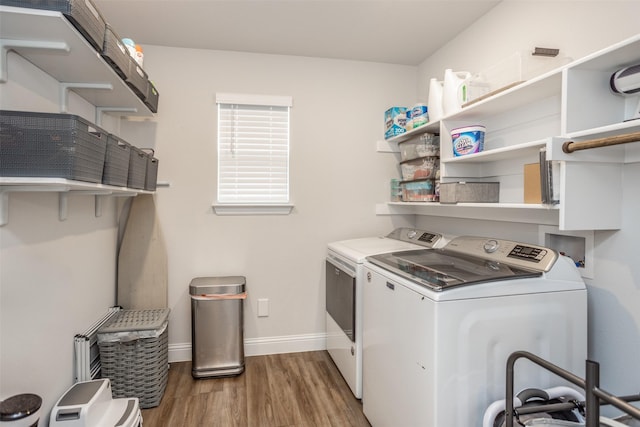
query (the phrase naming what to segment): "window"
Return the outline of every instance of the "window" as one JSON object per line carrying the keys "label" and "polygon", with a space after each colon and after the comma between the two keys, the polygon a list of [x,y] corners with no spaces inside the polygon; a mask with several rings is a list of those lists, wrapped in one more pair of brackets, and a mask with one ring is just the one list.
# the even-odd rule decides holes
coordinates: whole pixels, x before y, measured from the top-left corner
{"label": "window", "polygon": [[225,94],[217,94],[216,99],[218,111],[218,181],[216,213],[289,213],[292,207],[289,202],[289,111],[292,104],[291,97]]}

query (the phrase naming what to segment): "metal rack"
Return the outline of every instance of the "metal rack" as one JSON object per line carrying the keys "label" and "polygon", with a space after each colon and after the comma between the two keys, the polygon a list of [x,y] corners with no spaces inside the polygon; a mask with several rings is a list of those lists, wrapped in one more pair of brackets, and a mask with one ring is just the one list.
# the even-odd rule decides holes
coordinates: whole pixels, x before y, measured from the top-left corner
{"label": "metal rack", "polygon": [[610,404],[640,421],[640,409],[627,403],[633,401],[640,401],[640,394],[627,396],[615,396],[600,388],[599,383],[599,363],[590,360],[586,360],[586,379],[581,378],[531,353],[523,351],[519,351],[511,354],[507,361],[505,415],[506,427],[514,427],[513,416],[544,411],[550,412],[576,408],[577,402],[570,402],[552,405],[538,405],[525,408],[514,409],[514,366],[516,361],[521,358],[525,358],[585,390],[587,401],[579,403],[586,411],[586,427],[597,427],[599,424],[601,404]]}

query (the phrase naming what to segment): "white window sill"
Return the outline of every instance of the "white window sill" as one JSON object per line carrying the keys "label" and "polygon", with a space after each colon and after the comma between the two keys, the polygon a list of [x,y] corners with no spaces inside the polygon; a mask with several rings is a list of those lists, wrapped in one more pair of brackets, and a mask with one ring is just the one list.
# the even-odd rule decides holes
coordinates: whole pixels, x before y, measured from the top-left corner
{"label": "white window sill", "polygon": [[221,203],[214,203],[213,205],[214,212],[218,215],[286,215],[290,214],[294,206],[293,204],[243,204]]}

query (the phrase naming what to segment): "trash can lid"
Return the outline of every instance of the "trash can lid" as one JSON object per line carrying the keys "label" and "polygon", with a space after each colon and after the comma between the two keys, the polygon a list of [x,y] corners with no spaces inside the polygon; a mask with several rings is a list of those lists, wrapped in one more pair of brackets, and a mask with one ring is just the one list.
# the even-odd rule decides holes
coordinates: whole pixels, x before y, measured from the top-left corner
{"label": "trash can lid", "polygon": [[190,295],[201,295],[224,294],[239,294],[245,291],[246,280],[244,276],[225,276],[221,277],[199,277],[192,280],[189,287],[190,291]]}
{"label": "trash can lid", "polygon": [[21,394],[10,397],[0,402],[0,421],[14,421],[25,418],[36,412],[40,409],[42,402],[42,398],[35,394],[28,393],[24,394]]}

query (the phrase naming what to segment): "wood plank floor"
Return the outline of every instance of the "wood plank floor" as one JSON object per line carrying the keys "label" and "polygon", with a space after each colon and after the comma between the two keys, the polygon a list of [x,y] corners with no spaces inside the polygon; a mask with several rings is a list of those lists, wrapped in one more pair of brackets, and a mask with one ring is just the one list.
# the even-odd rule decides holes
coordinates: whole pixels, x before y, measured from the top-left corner
{"label": "wood plank floor", "polygon": [[144,427],[202,427],[209,426],[240,427],[311,427],[316,426],[371,427],[362,412],[361,402],[355,398],[326,351],[308,352],[245,357],[245,373],[235,377],[194,380],[191,375],[191,362],[172,363],[169,372],[168,384],[159,407],[142,410]]}

